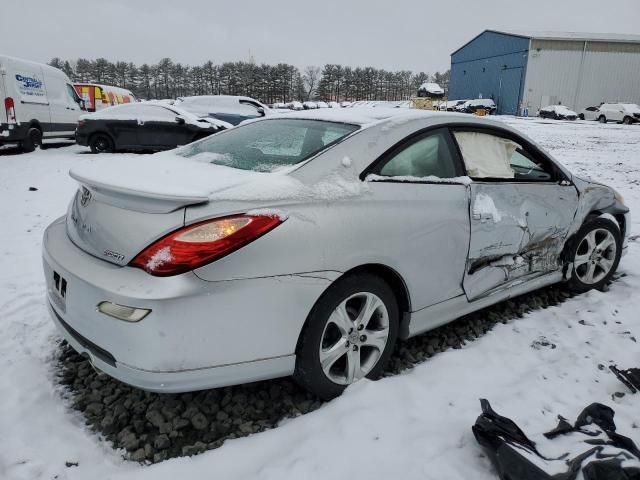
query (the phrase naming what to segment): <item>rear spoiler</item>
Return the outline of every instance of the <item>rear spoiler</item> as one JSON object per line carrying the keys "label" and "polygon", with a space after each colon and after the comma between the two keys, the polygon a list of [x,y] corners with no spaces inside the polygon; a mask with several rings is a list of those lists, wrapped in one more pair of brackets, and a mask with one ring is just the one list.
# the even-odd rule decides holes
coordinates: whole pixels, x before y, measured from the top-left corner
{"label": "rear spoiler", "polygon": [[208,196],[202,195],[187,195],[165,194],[157,192],[148,192],[121,187],[104,183],[92,178],[81,175],[72,170],[68,173],[72,178],[80,183],[89,192],[85,194],[90,198],[94,196],[102,202],[121,208],[149,213],[168,213],[187,206],[197,204],[209,202]]}

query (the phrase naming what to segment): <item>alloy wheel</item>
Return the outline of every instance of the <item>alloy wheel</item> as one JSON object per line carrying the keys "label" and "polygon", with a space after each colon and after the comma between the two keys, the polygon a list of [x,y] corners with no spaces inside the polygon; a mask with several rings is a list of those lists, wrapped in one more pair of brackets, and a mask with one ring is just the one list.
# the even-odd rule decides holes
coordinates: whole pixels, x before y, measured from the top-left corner
{"label": "alloy wheel", "polygon": [[330,315],[322,333],[319,354],[320,363],[323,371],[327,378],[333,382],[342,385],[348,385],[366,376],[376,365],[385,350],[389,336],[389,315],[385,304],[377,295],[367,292],[362,292],[352,295],[340,303]]}
{"label": "alloy wheel", "polygon": [[587,233],[578,246],[574,260],[574,267],[575,273],[579,280],[587,285],[592,285],[597,283],[609,274],[615,263],[617,246],[615,238],[611,232],[603,228],[598,228]]}

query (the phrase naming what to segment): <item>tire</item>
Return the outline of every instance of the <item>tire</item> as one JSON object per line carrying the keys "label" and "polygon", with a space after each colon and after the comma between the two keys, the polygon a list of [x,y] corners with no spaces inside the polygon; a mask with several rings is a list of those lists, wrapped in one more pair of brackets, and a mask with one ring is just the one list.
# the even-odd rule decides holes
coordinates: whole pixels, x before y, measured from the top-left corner
{"label": "tire", "polygon": [[602,115],[598,117],[598,121],[601,123],[606,124],[607,122],[606,116]]}
{"label": "tire", "polygon": [[599,217],[587,221],[578,231],[572,244],[569,258],[572,260],[571,278],[569,282],[569,287],[576,292],[585,292],[592,289],[601,289],[611,279],[617,268],[620,260],[622,249],[622,236],[618,225],[611,220]]}
{"label": "tire", "polygon": [[585,120],[585,118],[584,114],[580,113],[579,115],[579,119],[581,120]]}
{"label": "tire", "polygon": [[99,133],[91,136],[89,143],[90,148],[92,153],[113,153],[115,150],[113,141],[109,135],[101,133]]}
{"label": "tire", "polygon": [[37,148],[42,145],[42,134],[41,130],[36,127],[31,127],[28,131],[25,140],[21,141],[22,150],[27,153],[32,152]]}
{"label": "tire", "polygon": [[[301,386],[325,400],[339,396],[348,385],[362,378],[375,379],[380,376],[392,352],[397,338],[399,323],[399,310],[396,298],[388,284],[374,275],[363,273],[341,278],[324,292],[311,311],[301,333],[296,352],[296,365],[293,377]],[[361,324],[359,316],[368,311]]]}
{"label": "tire", "polygon": [[631,117],[627,116],[625,116],[622,123],[626,125],[628,125],[632,124],[632,120]]}

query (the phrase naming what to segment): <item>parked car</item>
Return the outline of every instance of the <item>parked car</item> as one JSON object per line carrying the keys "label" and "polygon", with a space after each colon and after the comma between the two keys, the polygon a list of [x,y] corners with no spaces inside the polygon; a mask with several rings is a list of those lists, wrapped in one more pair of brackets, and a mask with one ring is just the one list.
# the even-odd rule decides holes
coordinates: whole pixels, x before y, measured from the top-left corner
{"label": "parked car", "polygon": [[456,107],[461,106],[462,106],[469,100],[463,99],[461,100],[451,100],[444,102],[440,102],[439,107],[440,110],[445,111],[456,111]]}
{"label": "parked car", "polygon": [[73,138],[78,118],[83,112],[84,106],[82,101],[76,93],[69,78],[60,70],[50,66],[0,54],[0,98],[3,102],[4,108],[0,108],[0,144],[17,144],[26,152],[32,151],[42,144],[43,139],[60,138]]}
{"label": "parked car", "polygon": [[599,107],[595,106],[590,106],[581,110],[578,116],[580,120],[596,120],[598,119],[599,111]]}
{"label": "parked car", "polygon": [[417,94],[418,97],[423,97],[440,98],[444,97],[445,92],[437,83],[429,82],[424,82],[419,88]]}
{"label": "parked car", "polygon": [[340,394],[349,383],[380,376],[397,340],[414,336],[481,308],[560,281],[577,292],[603,287],[613,275],[627,243],[628,209],[613,188],[575,176],[530,139],[502,122],[447,113],[362,108],[337,112],[323,110],[268,117],[236,127],[171,152],[141,157],[135,162],[125,158],[79,163],[69,173],[80,184],[66,215],[54,221],[45,231],[43,242],[44,271],[51,315],[61,334],[74,349],[86,355],[99,370],[126,383],[151,391],[181,392],[291,375],[302,385],[325,399]]}
{"label": "parked car", "polygon": [[599,108],[598,119],[601,123],[605,123],[609,121],[620,122],[626,124],[632,124],[640,121],[640,108],[637,104],[621,103],[604,103]]}
{"label": "parked car", "polygon": [[352,102],[348,101],[343,101],[341,102],[340,103],[340,107],[344,108],[352,106]]}
{"label": "parked car", "polygon": [[538,113],[539,117],[547,119],[564,120],[576,120],[578,117],[577,113],[569,109],[563,105],[552,105],[541,108]]}
{"label": "parked car", "polygon": [[134,94],[129,90],[123,88],[105,85],[88,83],[77,83],[73,85],[78,95],[85,103],[85,109],[89,112],[94,112],[102,109],[121,104],[137,102],[138,101]]}
{"label": "parked car", "polygon": [[302,103],[298,101],[293,101],[288,104],[287,105],[289,109],[296,111],[303,110],[304,108]]}
{"label": "parked car", "polygon": [[484,110],[488,114],[495,114],[497,109],[495,102],[491,99],[476,99],[472,100],[465,101],[461,106],[461,110],[466,113],[475,113],[480,110]]}
{"label": "parked car", "polygon": [[578,118],[578,114],[572,110],[569,109],[563,105],[551,105],[541,108],[538,112],[538,116],[541,118],[550,118],[554,120],[575,120]]}
{"label": "parked car", "polygon": [[317,108],[329,108],[329,104],[328,106],[327,102],[322,101],[318,101],[317,103],[316,101]]}
{"label": "parked car", "polygon": [[76,142],[80,145],[89,146],[93,153],[107,153],[123,150],[166,150],[195,141],[232,126],[225,122],[211,118],[201,119],[186,111],[174,106],[169,106],[138,103],[140,104],[124,104],[81,116],[76,131]]}
{"label": "parked car", "polygon": [[274,114],[274,112],[259,101],[249,97],[222,95],[217,95],[213,96],[201,96],[179,97],[173,105],[187,111],[200,118],[210,117],[215,118],[235,126],[245,120],[254,119]]}
{"label": "parked car", "polygon": [[318,104],[316,102],[312,101],[304,101],[302,105],[305,110],[317,109],[318,108]]}
{"label": "parked car", "polygon": [[468,102],[472,101],[468,99],[466,100],[461,100],[453,107],[453,111],[465,113],[466,111],[466,106]]}
{"label": "parked car", "polygon": [[334,101],[329,101],[328,104],[329,108],[341,108],[341,106],[338,102]]}

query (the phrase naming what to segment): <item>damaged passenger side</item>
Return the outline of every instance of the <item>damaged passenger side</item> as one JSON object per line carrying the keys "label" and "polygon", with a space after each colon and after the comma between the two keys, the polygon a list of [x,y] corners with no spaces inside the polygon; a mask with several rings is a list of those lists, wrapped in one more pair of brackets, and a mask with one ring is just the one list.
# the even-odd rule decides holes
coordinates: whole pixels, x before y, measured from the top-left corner
{"label": "damaged passenger side", "polygon": [[578,205],[578,192],[568,180],[560,177],[549,161],[531,152],[520,142],[493,133],[459,130],[454,134],[468,174],[474,180],[470,185],[470,241],[467,268],[463,284],[468,299],[473,300],[520,281],[560,270],[561,265],[559,259]]}

